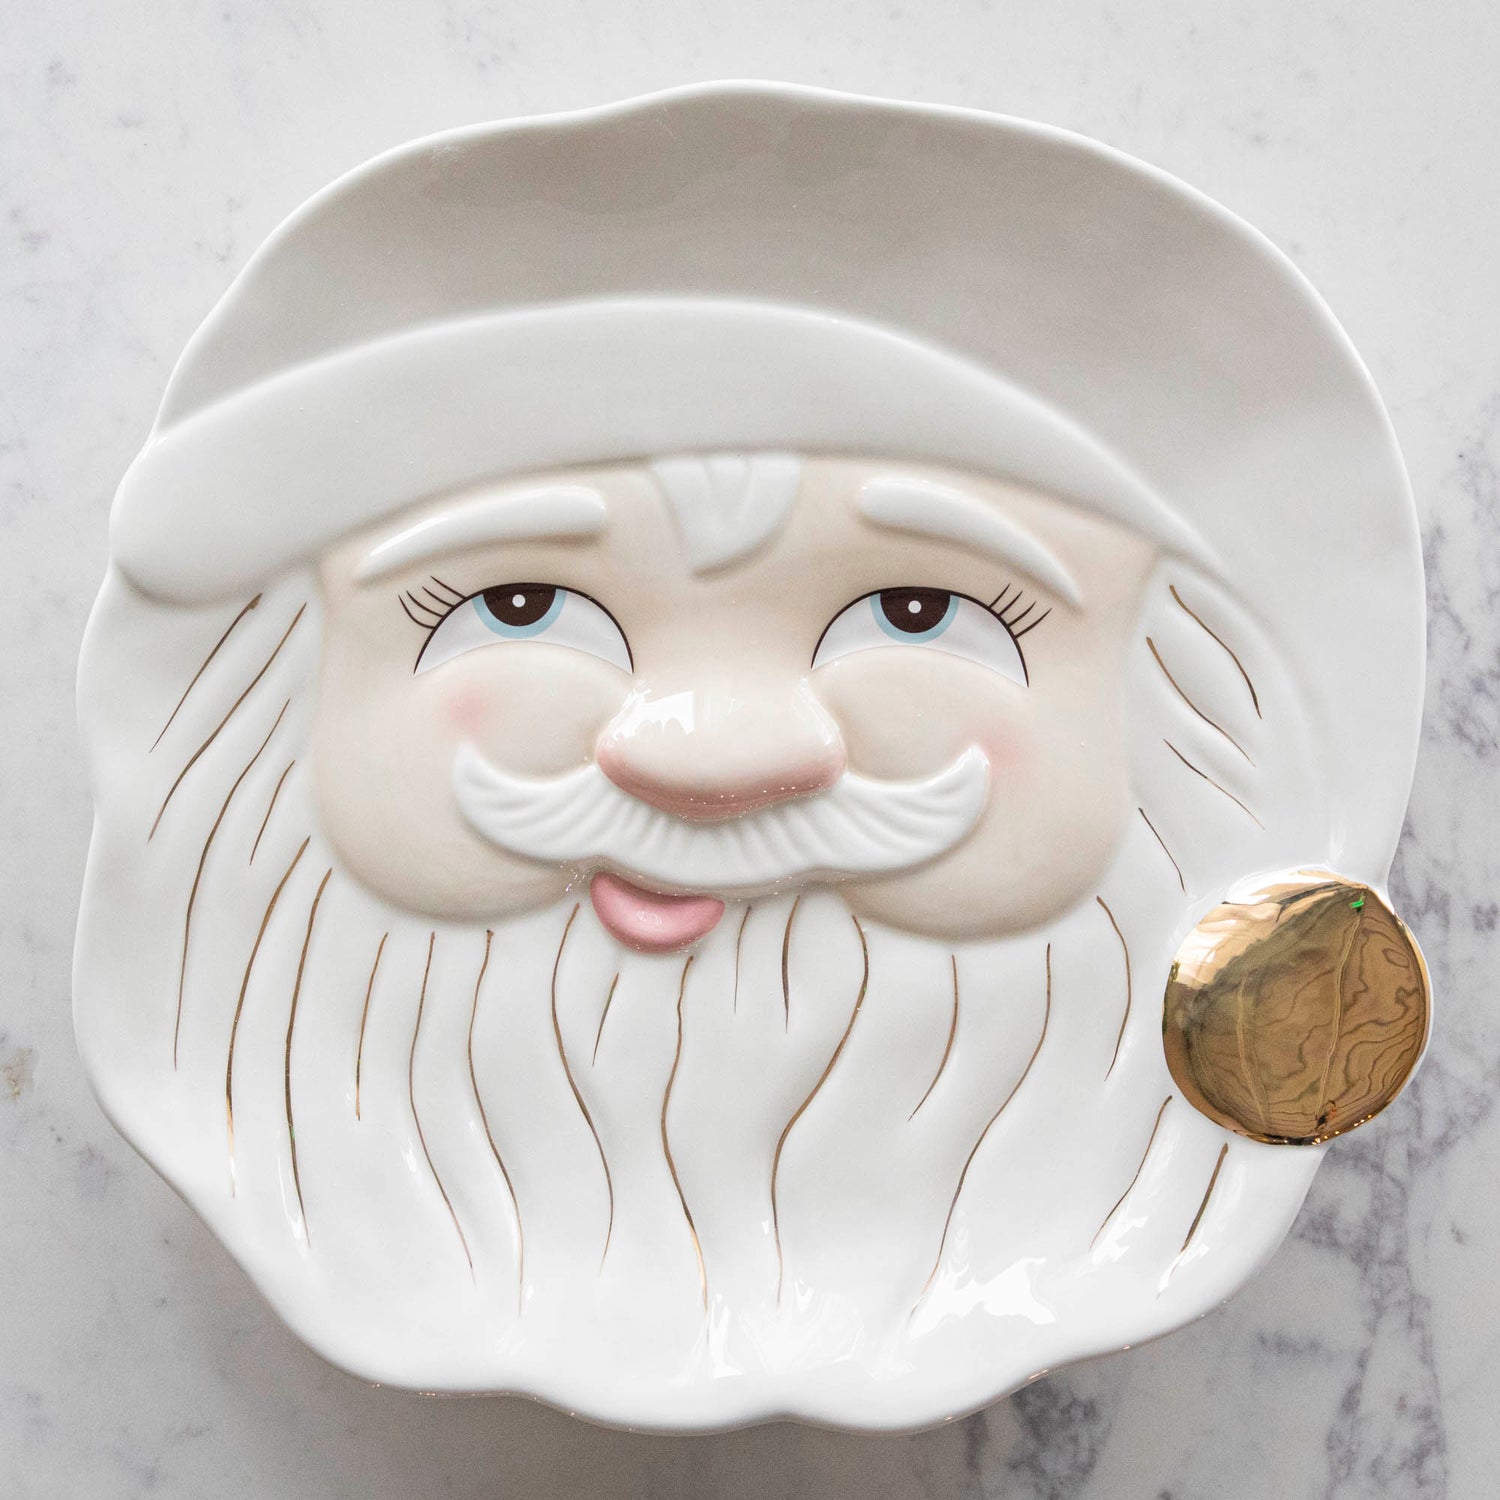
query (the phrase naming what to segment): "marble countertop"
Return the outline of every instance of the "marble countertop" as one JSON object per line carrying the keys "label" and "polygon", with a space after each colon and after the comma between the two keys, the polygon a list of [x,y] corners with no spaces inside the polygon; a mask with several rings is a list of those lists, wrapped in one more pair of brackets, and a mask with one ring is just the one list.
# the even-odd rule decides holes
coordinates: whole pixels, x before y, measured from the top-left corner
{"label": "marble countertop", "polygon": [[[10,855],[0,936],[0,1446],[9,1497],[221,1497],[632,1496],[1023,1497],[1210,1500],[1492,1495],[1500,1444],[1492,1409],[1500,1378],[1499,1032],[1490,997],[1500,922],[1496,813],[1500,704],[1500,294],[1492,243],[1499,225],[1500,13],[1482,0],[1428,6],[1307,0],[1111,6],[1099,0],[947,0],[924,6],[832,0],[472,0],[242,3],[10,0],[0,72],[4,400],[0,404],[0,550],[11,578],[3,678],[10,712],[0,796]],[[870,1439],[786,1426],[674,1440],[606,1432],[521,1401],[422,1399],[369,1388],[327,1367],[283,1330],[210,1236],[108,1126],[86,1088],[71,1040],[68,961],[90,816],[73,729],[72,661],[104,560],[108,498],[147,431],[167,373],[187,336],[262,236],[312,189],[383,147],[448,125],[604,101],[674,83],[725,76],[771,77],[1002,110],[1078,129],[1173,171],[1261,227],[1308,273],[1346,325],[1389,405],[1413,476],[1430,572],[1430,671],[1423,753],[1392,889],[1427,950],[1440,1005],[1437,1040],[1417,1084],[1385,1120],[1332,1149],[1294,1231],[1269,1268],[1227,1308],[1152,1348],[1064,1372],[969,1420],[922,1436]]]}

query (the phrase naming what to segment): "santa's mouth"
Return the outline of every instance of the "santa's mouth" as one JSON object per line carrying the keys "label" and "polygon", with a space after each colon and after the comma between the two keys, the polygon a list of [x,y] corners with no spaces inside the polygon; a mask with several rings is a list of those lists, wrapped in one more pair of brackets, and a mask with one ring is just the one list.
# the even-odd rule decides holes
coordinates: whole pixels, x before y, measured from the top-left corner
{"label": "santa's mouth", "polygon": [[667,953],[681,950],[710,933],[724,915],[724,901],[704,894],[668,895],[645,890],[610,872],[599,872],[590,881],[590,899],[601,923],[621,944],[643,953]]}

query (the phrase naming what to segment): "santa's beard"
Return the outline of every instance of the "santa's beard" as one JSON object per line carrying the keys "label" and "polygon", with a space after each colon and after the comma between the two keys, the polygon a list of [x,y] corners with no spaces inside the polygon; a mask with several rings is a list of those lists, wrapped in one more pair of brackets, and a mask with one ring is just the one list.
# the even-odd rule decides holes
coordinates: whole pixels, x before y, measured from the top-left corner
{"label": "santa's beard", "polygon": [[[623,1386],[640,1420],[719,1420],[745,1403],[815,1400],[815,1367],[847,1366],[846,1378],[940,1394],[953,1349],[975,1338],[958,1314],[986,1306],[987,1362],[1047,1364],[1048,1331],[1067,1301],[1118,1298],[1126,1284],[1156,1294],[1180,1255],[1213,1173],[1221,1134],[1177,1100],[1161,1060],[1156,993],[1126,992],[1126,942],[1137,974],[1161,972],[1145,915],[1170,889],[1105,896],[1035,936],[956,947],[856,920],[835,891],[815,889],[735,908],[690,956],[643,956],[620,947],[577,900],[490,928],[431,925],[385,907],[331,868],[317,837],[294,859],[251,973],[189,976],[176,1072],[163,1078],[197,1144],[194,1200],[210,1185],[211,1217],[303,1330],[337,1328],[341,1361],[424,1388],[555,1390],[576,1406],[600,1369],[599,1409],[618,1410]],[[302,842],[289,824],[257,893],[263,908]],[[247,901],[238,920],[258,931],[264,912]],[[1148,1140],[1160,1170],[1141,1170]],[[1130,1201],[1111,1214],[1139,1169]]]}
{"label": "santa's beard", "polygon": [[[315,605],[246,708],[230,717],[194,766],[225,790],[158,812],[177,782],[141,785],[135,758],[104,765],[91,887],[114,867],[132,872],[86,915],[80,950],[80,1039],[99,1093],[126,1131],[201,1211],[295,1329],[335,1361],[375,1379],[432,1390],[522,1389],[619,1422],[710,1426],[779,1411],[849,1423],[917,1425],[974,1406],[1049,1365],[1156,1334],[1217,1302],[1278,1239],[1301,1197],[1315,1158],[1236,1143],[1177,1099],[1160,1048],[1160,986],[1184,920],[1184,863],[1196,890],[1239,868],[1210,825],[1196,846],[1170,826],[1180,795],[1131,820],[1108,877],[1045,931],[956,947],[855,920],[834,889],[814,887],[731,909],[692,956],[643,956],[618,947],[579,899],[491,927],[430,923],[385,905],[342,873],[319,833],[305,766]],[[233,640],[216,665],[231,684],[265,658],[265,642],[235,659]],[[262,603],[278,634],[291,614],[285,597]]]}

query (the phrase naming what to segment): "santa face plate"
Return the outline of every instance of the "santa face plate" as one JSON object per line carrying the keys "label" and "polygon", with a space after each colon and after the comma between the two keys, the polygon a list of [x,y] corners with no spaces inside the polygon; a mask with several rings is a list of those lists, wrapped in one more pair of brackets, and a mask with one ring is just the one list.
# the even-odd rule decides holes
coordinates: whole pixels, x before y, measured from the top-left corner
{"label": "santa face plate", "polygon": [[[1278,930],[1275,986],[1223,934],[1225,897],[1253,876],[1317,866],[1362,882],[1333,934],[1373,919],[1406,788],[1419,694],[1420,576],[1405,485],[1378,405],[1324,310],[1263,243],[1180,188],[1087,144],[1014,121],[741,85],[418,144],[332,187],[269,241],[183,358],[156,430],[116,501],[112,565],[85,643],[79,695],[99,806],[77,951],[79,1046],[110,1115],[212,1226],[287,1321],[325,1356],[371,1379],[426,1390],[527,1392],[603,1420],[684,1431],[784,1415],[878,1429],[953,1417],[1062,1362],[1160,1335],[1221,1301],[1270,1255],[1297,1211],[1344,1098],[1369,1118],[1410,1075],[1427,1033],[1420,958],[1362,959],[1358,1005],[1311,928]],[[1214,908],[1213,1014],[1178,1008],[1171,1068],[1161,1029],[1178,944]],[[1108,187],[1118,265],[1053,251],[1087,184]],[[881,204],[922,191],[968,207],[955,223],[928,212],[898,247]],[[1274,1137],[1246,1122],[1292,1075],[1307,1126]],[[1165,325],[1138,301],[1176,309],[1212,286],[1197,321]],[[1186,244],[1198,258],[1148,271],[1136,251]],[[685,222],[723,250],[710,268],[682,251]],[[1102,366],[1135,343],[1140,375],[1121,388]],[[317,299],[319,281],[368,288],[354,309]],[[1253,1055],[1259,1024],[1277,1027],[1276,1063]],[[1394,953],[1389,923],[1359,953]],[[1341,665],[1332,621],[1362,652]],[[1233,388],[1205,396],[1198,362]],[[947,278],[914,301],[914,275]]]}

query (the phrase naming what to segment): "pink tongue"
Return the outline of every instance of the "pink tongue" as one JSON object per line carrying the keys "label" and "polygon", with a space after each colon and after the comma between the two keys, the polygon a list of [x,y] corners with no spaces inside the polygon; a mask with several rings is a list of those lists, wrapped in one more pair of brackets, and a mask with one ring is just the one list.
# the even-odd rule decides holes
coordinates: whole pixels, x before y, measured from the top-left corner
{"label": "pink tongue", "polygon": [[596,873],[590,884],[590,897],[599,920],[618,941],[639,952],[662,953],[678,950],[703,937],[715,927],[724,913],[724,901],[703,895],[663,895],[641,889],[609,872]]}

